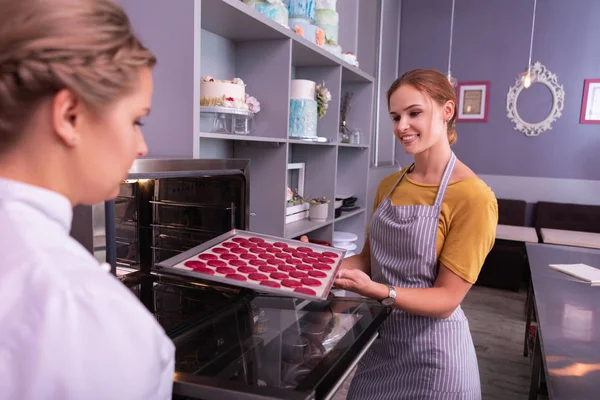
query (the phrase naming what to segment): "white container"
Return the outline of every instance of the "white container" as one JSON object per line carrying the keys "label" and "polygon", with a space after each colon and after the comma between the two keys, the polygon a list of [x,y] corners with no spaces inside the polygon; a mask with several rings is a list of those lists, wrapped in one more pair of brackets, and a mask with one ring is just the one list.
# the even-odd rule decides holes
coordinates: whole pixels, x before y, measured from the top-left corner
{"label": "white container", "polygon": [[326,204],[311,204],[309,210],[309,219],[312,221],[316,221],[321,222],[326,220],[328,215],[329,204],[325,203]]}
{"label": "white container", "polygon": [[332,244],[332,246],[338,248],[343,249],[348,251],[352,251],[356,249],[357,247],[356,243],[350,242],[335,242],[335,240]]}
{"label": "white container", "polygon": [[350,232],[336,231],[334,231],[333,237],[333,241],[336,242],[353,242],[359,239],[357,235]]}

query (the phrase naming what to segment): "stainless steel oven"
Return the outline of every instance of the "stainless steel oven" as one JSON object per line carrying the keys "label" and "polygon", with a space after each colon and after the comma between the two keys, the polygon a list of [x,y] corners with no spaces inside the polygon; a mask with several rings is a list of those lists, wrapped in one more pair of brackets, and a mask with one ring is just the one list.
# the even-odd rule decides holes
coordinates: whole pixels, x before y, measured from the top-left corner
{"label": "stainless steel oven", "polygon": [[263,294],[244,289],[162,272],[154,269],[156,264],[233,229],[249,230],[249,207],[250,173],[249,162],[242,160],[136,160],[116,199],[94,207],[79,207],[75,210],[72,234],[100,260],[108,262],[122,283],[133,291],[163,327],[176,346],[176,360],[174,380],[174,399],[249,399],[258,398],[295,399],[330,398],[366,350],[376,339],[378,327],[387,316],[387,310],[374,301],[333,298],[325,302],[312,302]]}

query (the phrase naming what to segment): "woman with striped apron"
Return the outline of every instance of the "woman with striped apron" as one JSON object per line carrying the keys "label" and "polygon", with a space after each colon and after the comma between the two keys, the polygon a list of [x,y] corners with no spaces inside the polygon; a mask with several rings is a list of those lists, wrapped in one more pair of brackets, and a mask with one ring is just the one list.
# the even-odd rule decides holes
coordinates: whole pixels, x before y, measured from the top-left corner
{"label": "woman with striped apron", "polygon": [[359,363],[348,394],[348,399],[410,399],[477,400],[482,398],[477,359],[467,321],[460,304],[477,278],[482,265],[494,242],[497,223],[497,201],[491,189],[454,155],[450,146],[455,142],[456,94],[448,80],[440,71],[417,69],[405,73],[392,84],[387,94],[389,112],[394,124],[394,134],[406,153],[415,156],[411,166],[383,179],[378,189],[367,242],[361,254],[345,259],[335,280],[335,286],[377,300],[393,308],[380,330],[380,336]]}
{"label": "woman with striped apron", "polygon": [[[416,315],[394,308],[380,330],[380,337],[359,364],[348,394],[348,399],[445,399],[481,399],[478,364],[466,317],[459,306],[448,319],[439,319]],[[434,205],[393,206],[389,196],[407,172],[404,172],[372,216],[370,230],[371,272],[373,281],[402,288],[425,288],[432,287],[437,275],[438,265],[435,243],[442,201],[455,164],[456,158],[453,152],[441,180]]]}

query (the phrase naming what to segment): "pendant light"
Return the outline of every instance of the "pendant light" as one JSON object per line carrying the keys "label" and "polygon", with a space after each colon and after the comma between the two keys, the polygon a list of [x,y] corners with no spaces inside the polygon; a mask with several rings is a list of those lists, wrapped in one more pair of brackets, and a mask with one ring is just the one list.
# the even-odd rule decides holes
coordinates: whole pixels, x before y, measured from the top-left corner
{"label": "pendant light", "polygon": [[536,12],[537,0],[534,0],[533,14],[531,32],[529,55],[527,70],[519,76],[522,84],[524,88],[529,88],[534,81],[534,77],[532,77],[531,72],[532,49],[534,33],[535,23]]}
{"label": "pendant light", "polygon": [[448,60],[448,67],[447,78],[454,88],[455,87],[457,86],[457,82],[456,78],[453,77],[451,73],[451,58],[452,54],[453,36],[454,15],[455,7],[455,0],[453,0],[452,3],[451,19],[450,32],[449,53]]}

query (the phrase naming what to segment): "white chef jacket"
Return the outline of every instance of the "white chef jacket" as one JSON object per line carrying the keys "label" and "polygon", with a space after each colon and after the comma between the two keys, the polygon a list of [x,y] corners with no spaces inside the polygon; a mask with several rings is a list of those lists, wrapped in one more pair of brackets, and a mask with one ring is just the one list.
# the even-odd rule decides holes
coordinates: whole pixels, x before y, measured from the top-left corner
{"label": "white chef jacket", "polygon": [[68,400],[171,399],[174,365],[174,346],[155,319],[129,289],[112,276],[103,271],[94,257],[69,235],[72,218],[71,203],[62,195],[37,187],[0,178],[0,398],[25,400],[52,399]]}

